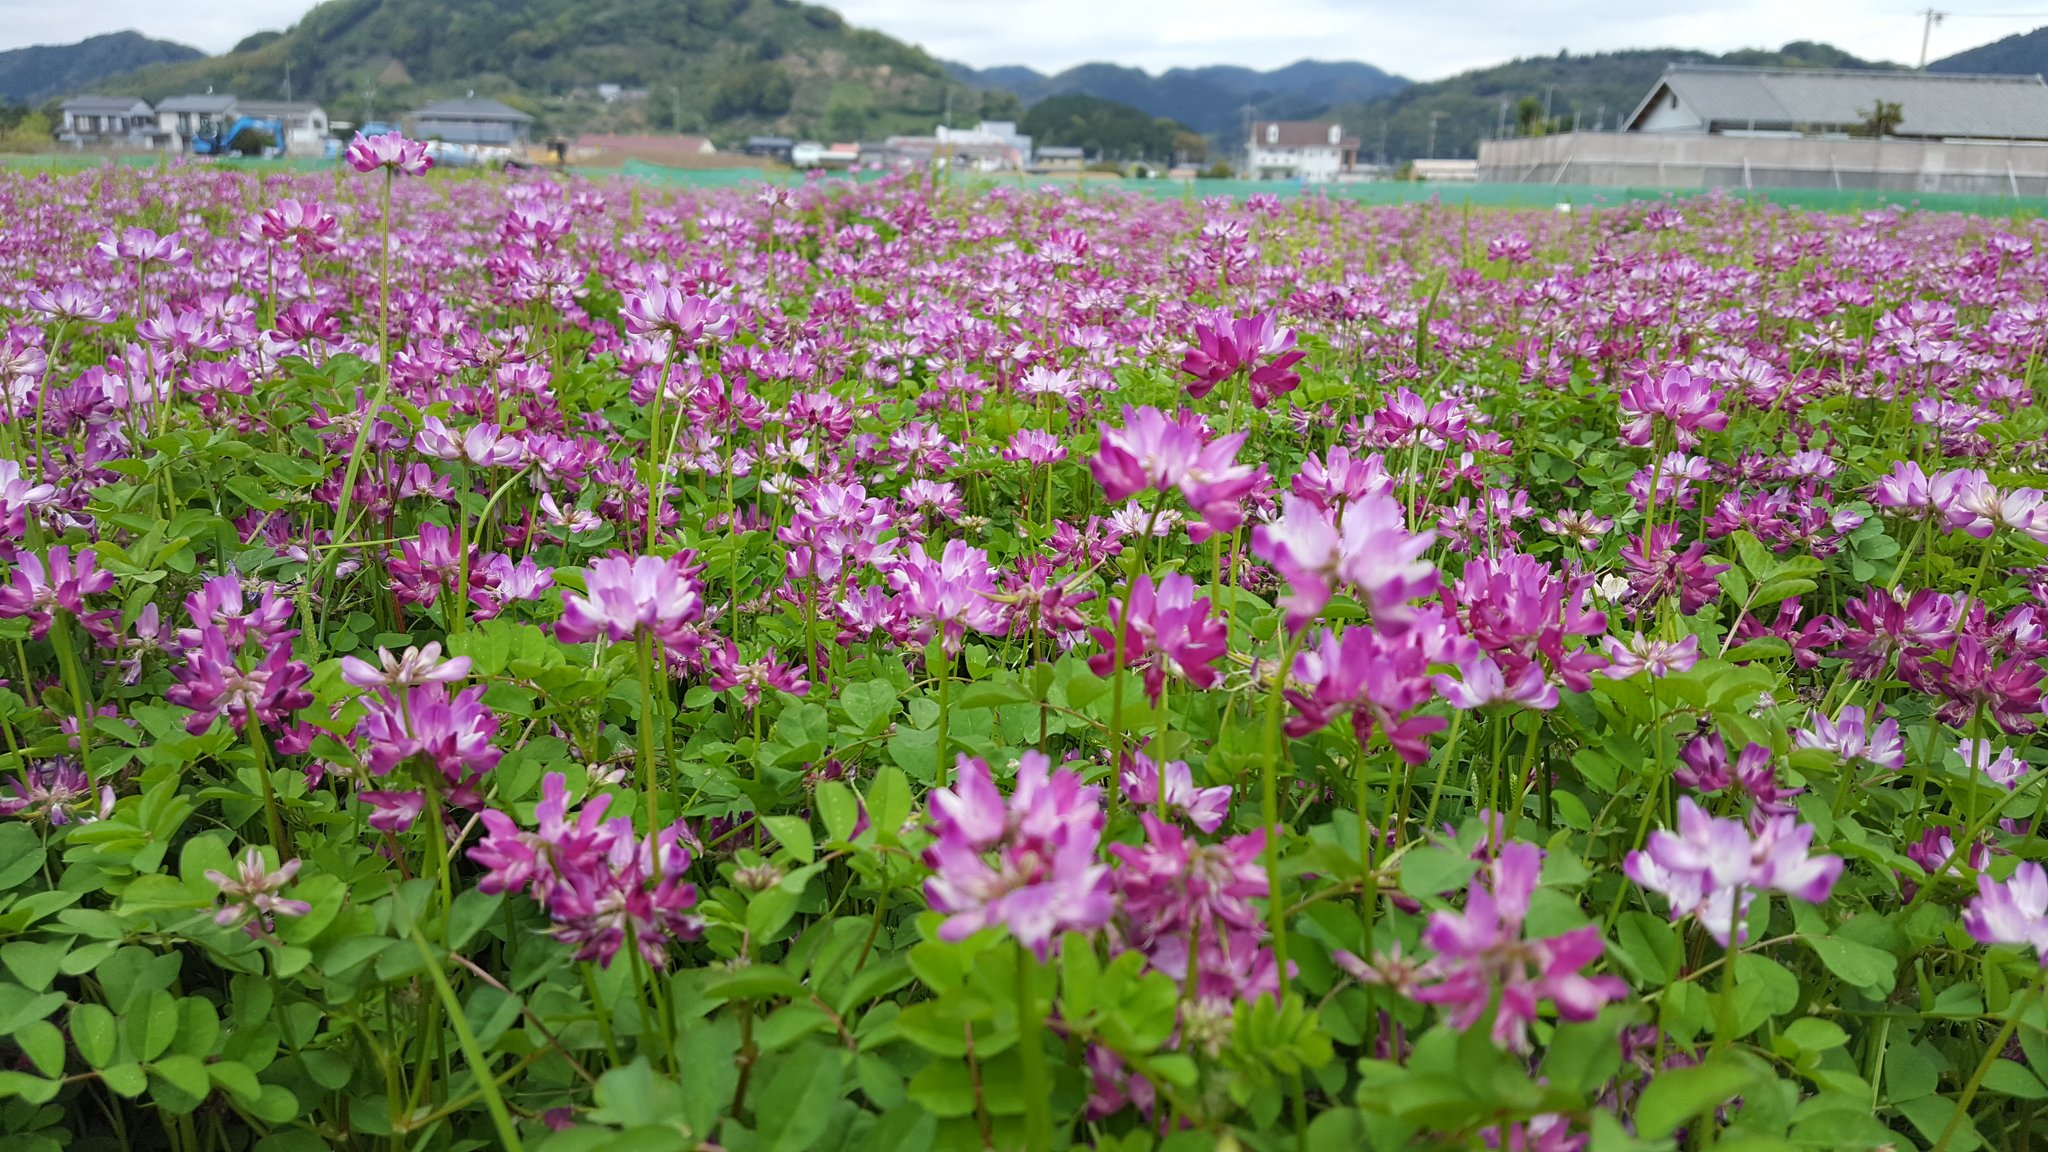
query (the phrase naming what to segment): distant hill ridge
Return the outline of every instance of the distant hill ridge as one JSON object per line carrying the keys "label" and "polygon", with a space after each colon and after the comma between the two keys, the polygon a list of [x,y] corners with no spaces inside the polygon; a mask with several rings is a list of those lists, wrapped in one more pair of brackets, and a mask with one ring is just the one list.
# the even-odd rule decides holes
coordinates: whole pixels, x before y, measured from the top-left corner
{"label": "distant hill ridge", "polygon": [[2017,34],[1940,59],[1929,64],[1928,71],[1950,73],[1975,73],[2037,75],[2048,74],[2048,26],[2027,33]]}
{"label": "distant hill ridge", "polygon": [[1287,119],[1312,116],[1338,104],[1367,101],[1406,88],[1410,81],[1363,62],[1305,60],[1267,71],[1228,65],[1172,69],[1156,76],[1136,68],[1107,63],[1087,63],[1049,76],[1022,65],[979,70],[960,64],[946,64],[947,72],[979,89],[1008,89],[1028,106],[1055,95],[1082,94],[1125,103],[1155,117],[1168,117],[1208,135],[1236,136],[1245,115],[1244,105],[1253,104],[1257,117]]}
{"label": "distant hill ridge", "polygon": [[76,43],[60,45],[37,45],[0,52],[0,102],[37,104],[91,87],[103,80],[155,64],[203,59],[206,55],[198,49],[165,40],[152,39],[132,30],[92,37]]}

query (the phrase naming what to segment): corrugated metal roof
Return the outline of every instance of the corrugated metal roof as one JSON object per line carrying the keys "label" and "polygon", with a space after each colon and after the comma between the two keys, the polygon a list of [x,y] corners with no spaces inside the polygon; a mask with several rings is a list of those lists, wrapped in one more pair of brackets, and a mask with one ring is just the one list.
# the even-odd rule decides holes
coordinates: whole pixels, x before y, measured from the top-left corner
{"label": "corrugated metal roof", "polygon": [[1636,123],[1653,99],[1668,88],[1692,114],[1707,122],[1710,128],[1828,129],[1860,126],[1878,100],[1898,104],[1902,114],[1897,136],[2048,139],[2048,84],[2039,76],[1935,74],[1899,71],[1742,68],[1706,65],[1672,65],[1629,122]]}

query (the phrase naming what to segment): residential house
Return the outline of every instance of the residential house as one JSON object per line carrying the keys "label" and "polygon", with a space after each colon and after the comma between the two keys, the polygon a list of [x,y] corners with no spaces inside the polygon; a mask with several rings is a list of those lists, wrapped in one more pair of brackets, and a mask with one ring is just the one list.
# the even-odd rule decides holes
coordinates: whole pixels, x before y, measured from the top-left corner
{"label": "residential house", "polygon": [[1046,146],[1035,149],[1029,171],[1040,173],[1079,173],[1085,168],[1086,158],[1084,150],[1078,147],[1062,146]]}
{"label": "residential house", "polygon": [[410,115],[413,136],[418,139],[436,140],[455,145],[509,148],[525,145],[529,139],[533,117],[496,100],[475,97],[473,91],[464,98],[440,101],[415,110]]}
{"label": "residential house", "polygon": [[785,136],[757,135],[748,137],[743,148],[746,155],[769,158],[787,163],[790,160],[797,141]]}
{"label": "residential house", "polygon": [[1005,170],[1024,170],[1032,160],[1032,137],[1017,132],[1015,122],[983,120],[973,129],[957,129],[941,125],[935,129],[935,138],[943,154],[955,157],[957,163],[984,171]]}
{"label": "residential house", "polygon": [[320,105],[302,102],[267,101],[241,101],[236,108],[237,116],[279,121],[283,128],[283,139],[276,142],[287,156],[323,156],[327,151],[331,127],[328,116]]}
{"label": "residential house", "polygon": [[231,94],[223,95],[210,92],[203,94],[190,94],[167,98],[158,104],[155,109],[158,135],[167,149],[176,152],[190,151],[192,138],[198,135],[209,135],[231,126],[239,114],[237,98]]}
{"label": "residential house", "polygon": [[1670,66],[1625,123],[1625,131],[1657,134],[1783,137],[1864,135],[1880,102],[1898,106],[1898,122],[1886,125],[1885,136],[1903,139],[2048,141],[2048,86],[2039,75],[1983,75],[1863,70],[1785,69],[1685,64]]}
{"label": "residential house", "polygon": [[1251,126],[1251,134],[1247,144],[1247,171],[1255,179],[1297,180],[1306,183],[1330,182],[1350,174],[1355,168],[1359,141],[1345,134],[1342,124],[1330,122],[1296,121],[1255,121]]}
{"label": "residential house", "polygon": [[62,101],[57,141],[78,149],[88,148],[147,150],[158,144],[156,114],[148,102],[137,98],[87,95]]}

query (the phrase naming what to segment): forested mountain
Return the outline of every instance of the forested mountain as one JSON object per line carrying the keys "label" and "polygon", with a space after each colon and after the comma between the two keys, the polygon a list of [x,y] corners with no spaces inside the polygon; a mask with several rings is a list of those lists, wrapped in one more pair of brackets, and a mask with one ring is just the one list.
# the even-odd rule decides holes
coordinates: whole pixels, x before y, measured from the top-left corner
{"label": "forested mountain", "polygon": [[32,46],[0,52],[0,103],[34,104],[73,93],[106,79],[154,64],[202,59],[205,53],[185,45],[149,38],[131,30],[92,37],[73,44]]}
{"label": "forested mountain", "polygon": [[1364,101],[1400,90],[1410,82],[1365,63],[1304,60],[1268,72],[1226,65],[1173,69],[1156,76],[1139,69],[1106,63],[1088,63],[1049,76],[1026,67],[1010,66],[979,70],[956,64],[946,65],[951,74],[980,89],[1008,89],[1028,105],[1056,95],[1083,94],[1130,105],[1154,117],[1166,117],[1206,134],[1235,137],[1250,105],[1256,117],[1286,119],[1314,116],[1337,104]]}
{"label": "forested mountain", "polygon": [[643,114],[651,128],[713,129],[724,136],[770,130],[853,138],[909,130],[928,131],[949,105],[970,122],[985,102],[998,114],[1019,111],[1007,93],[985,96],[963,84],[922,51],[882,34],[849,25],[832,9],[784,0],[326,0],[281,35],[257,34],[222,56],[143,69],[108,87],[153,98],[206,88],[251,97],[281,97],[289,64],[293,95],[326,101],[359,116],[389,117],[428,99],[474,91],[541,115],[544,127],[574,130],[580,112],[596,101],[586,93],[601,82],[647,91]]}

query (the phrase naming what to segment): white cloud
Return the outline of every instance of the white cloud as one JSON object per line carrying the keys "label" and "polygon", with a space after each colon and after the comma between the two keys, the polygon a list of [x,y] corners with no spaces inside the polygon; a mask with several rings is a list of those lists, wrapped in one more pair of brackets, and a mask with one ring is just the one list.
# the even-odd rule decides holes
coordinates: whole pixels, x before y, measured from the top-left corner
{"label": "white cloud", "polygon": [[[1823,40],[1865,57],[1913,62],[1919,54],[1922,20],[1889,0],[1735,0],[1680,6],[1596,0],[1552,0],[1534,7],[1519,0],[1261,0],[1253,5],[1240,0],[840,0],[835,5],[851,21],[922,45],[935,55],[979,66],[1023,63],[1048,72],[1090,61],[1109,61],[1153,70],[1218,63],[1273,67],[1306,57],[1365,61],[1413,78],[1430,79],[1523,56],[1641,47],[1684,47],[1721,51],[1746,47],[1774,47],[1793,39]],[[288,26],[307,10],[307,0],[98,0],[90,5],[46,0],[0,0],[0,48],[63,42],[128,28],[220,53],[253,31]],[[1960,10],[1934,31],[1930,55],[1942,56],[2047,22],[2044,18],[1979,17]],[[1994,12],[2013,7],[2002,0],[1985,0]]]}

